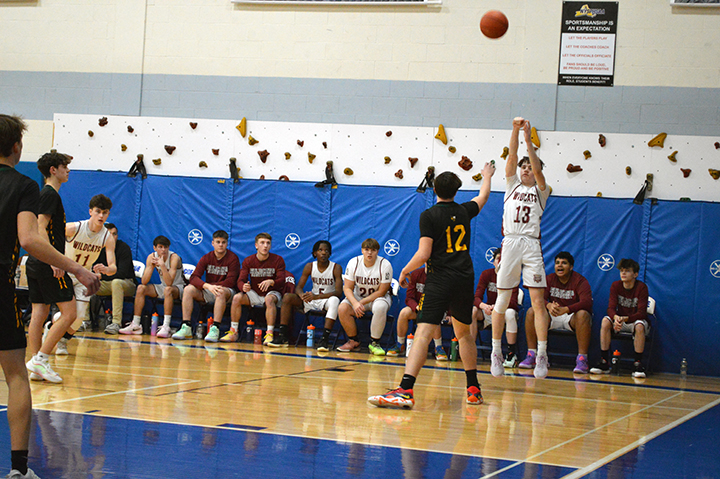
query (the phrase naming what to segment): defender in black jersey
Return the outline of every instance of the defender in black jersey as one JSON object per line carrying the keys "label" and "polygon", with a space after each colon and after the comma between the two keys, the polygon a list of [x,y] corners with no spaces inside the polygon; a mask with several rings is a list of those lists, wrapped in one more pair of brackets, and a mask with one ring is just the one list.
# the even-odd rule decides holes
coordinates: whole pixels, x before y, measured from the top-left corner
{"label": "defender in black jersey", "polygon": [[20,246],[41,261],[57,266],[75,274],[86,287],[89,294],[93,294],[99,287],[98,278],[58,252],[39,234],[36,213],[38,205],[38,186],[33,180],[17,172],[14,168],[20,160],[22,149],[22,136],[27,127],[21,118],[0,114],[0,213],[0,362],[8,387],[7,412],[10,434],[12,470],[10,476],[32,479],[38,477],[27,466],[32,404],[27,372],[24,362],[26,343],[24,329],[16,306],[14,277]]}
{"label": "defender in black jersey", "polygon": [[412,408],[414,404],[413,387],[417,376],[425,362],[427,348],[436,327],[449,309],[454,318],[453,325],[460,348],[460,353],[467,379],[467,404],[480,405],[483,401],[477,377],[477,351],[470,328],[474,295],[474,270],[469,252],[470,232],[470,220],[478,214],[489,198],[492,176],[495,170],[494,164],[486,163],[482,171],[484,179],[478,196],[466,203],[458,204],[453,199],[463,182],[452,172],[443,172],[435,179],[435,192],[438,198],[437,204],[421,214],[420,221],[421,236],[417,252],[403,269],[399,278],[402,286],[407,288],[407,278],[412,271],[427,263],[427,279],[423,296],[418,306],[418,325],[413,346],[408,356],[404,375],[399,388],[385,394],[368,398],[368,403],[381,407]]}

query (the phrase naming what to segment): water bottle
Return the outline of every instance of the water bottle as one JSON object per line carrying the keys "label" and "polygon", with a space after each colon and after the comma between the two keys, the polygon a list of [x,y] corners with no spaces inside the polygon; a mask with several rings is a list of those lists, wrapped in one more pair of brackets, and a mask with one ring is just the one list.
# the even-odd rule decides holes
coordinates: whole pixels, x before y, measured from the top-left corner
{"label": "water bottle", "polygon": [[254,329],[254,322],[250,319],[247,323],[245,331],[245,339],[248,343],[252,343],[253,341]]}
{"label": "water bottle", "polygon": [[259,328],[255,329],[254,330],[254,344],[256,345],[260,345],[262,344],[262,340],[263,330]]}
{"label": "water bottle", "polygon": [[453,361],[457,361],[459,357],[459,342],[457,338],[456,337],[451,340],[451,351],[450,360]]}
{"label": "water bottle", "polygon": [[686,358],[683,358],[681,362],[680,372],[682,380],[687,378],[687,362]]}
{"label": "water bottle", "polygon": [[611,364],[611,373],[614,375],[619,376],[620,374],[620,364],[621,354],[619,350],[615,350],[612,357]]}
{"label": "water bottle", "polygon": [[409,334],[407,337],[406,344],[406,357],[408,357],[410,353],[410,351],[414,341],[414,336],[413,334]]}
{"label": "water bottle", "polygon": [[197,339],[204,339],[204,325],[202,321],[199,321],[196,328],[195,337]]}
{"label": "water bottle", "polygon": [[159,322],[159,316],[157,312],[154,312],[151,318],[151,336],[156,336]]}
{"label": "water bottle", "polygon": [[209,333],[211,328],[214,324],[214,320],[213,317],[209,317],[207,320],[207,333]]}
{"label": "water bottle", "polygon": [[307,348],[313,348],[314,344],[314,332],[315,328],[312,324],[307,327],[306,344]]}

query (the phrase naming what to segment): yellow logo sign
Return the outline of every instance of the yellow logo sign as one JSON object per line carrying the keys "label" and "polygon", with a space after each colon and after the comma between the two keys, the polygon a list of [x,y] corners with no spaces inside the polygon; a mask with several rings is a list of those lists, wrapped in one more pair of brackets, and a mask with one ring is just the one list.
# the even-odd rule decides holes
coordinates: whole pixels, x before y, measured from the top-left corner
{"label": "yellow logo sign", "polygon": [[598,15],[605,15],[605,9],[591,9],[588,4],[584,4],[580,10],[575,12],[575,18],[579,17],[586,16],[590,18],[593,18]]}

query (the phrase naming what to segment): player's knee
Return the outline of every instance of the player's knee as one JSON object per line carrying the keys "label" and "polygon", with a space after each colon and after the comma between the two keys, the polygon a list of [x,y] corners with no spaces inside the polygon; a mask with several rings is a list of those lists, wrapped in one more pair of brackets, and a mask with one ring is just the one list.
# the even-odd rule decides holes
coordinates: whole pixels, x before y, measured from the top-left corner
{"label": "player's knee", "polygon": [[406,321],[411,320],[414,312],[409,306],[405,306],[400,312],[398,316],[398,320],[401,321]]}
{"label": "player's knee", "polygon": [[494,310],[501,314],[505,314],[509,305],[512,293],[512,290],[498,290],[497,298],[496,302],[494,306]]}
{"label": "player's knee", "polygon": [[636,333],[640,334],[644,334],[645,330],[645,327],[643,323],[638,322],[637,324],[636,322],[634,329]]}
{"label": "player's knee", "polygon": [[511,308],[506,311],[506,331],[509,333],[518,333],[517,318],[517,312]]}
{"label": "player's knee", "polygon": [[372,313],[375,315],[384,315],[387,313],[388,309],[388,304],[383,301],[374,301],[372,308]]}

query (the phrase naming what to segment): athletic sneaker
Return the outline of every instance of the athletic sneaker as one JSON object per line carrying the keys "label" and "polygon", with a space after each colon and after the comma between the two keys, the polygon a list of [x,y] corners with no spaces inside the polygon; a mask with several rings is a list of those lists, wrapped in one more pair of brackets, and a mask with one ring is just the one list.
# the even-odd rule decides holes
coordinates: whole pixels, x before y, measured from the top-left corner
{"label": "athletic sneaker", "polygon": [[491,374],[495,377],[499,377],[504,375],[503,358],[501,353],[491,352]]}
{"label": "athletic sneaker", "polygon": [[238,338],[238,334],[236,330],[231,329],[219,340],[222,342],[237,342]]}
{"label": "athletic sneaker", "polygon": [[185,340],[193,338],[191,327],[187,323],[183,323],[181,328],[176,333],[172,335],[172,339],[177,340]]}
{"label": "athletic sneaker", "polygon": [[322,337],[324,338],[321,338],[319,342],[318,341],[317,350],[319,352],[328,352],[330,348],[329,341],[329,340],[330,339]]}
{"label": "athletic sneaker", "polygon": [[104,332],[106,334],[114,335],[118,334],[120,329],[120,325],[117,323],[111,322],[105,327]]}
{"label": "athletic sneaker", "polygon": [[406,349],[406,348],[405,344],[401,344],[396,342],[397,343],[387,350],[386,355],[390,357],[394,357],[401,356],[405,355]]}
{"label": "athletic sneaker", "polygon": [[446,352],[442,346],[436,346],[435,351],[435,356],[437,361],[448,361],[448,356]]}
{"label": "athletic sneaker", "polygon": [[265,346],[269,345],[273,340],[274,338],[274,331],[266,331],[265,335],[264,336],[263,343],[261,343]]}
{"label": "athletic sneaker", "polygon": [[61,338],[58,342],[56,346],[55,354],[58,355],[69,355],[69,353],[67,347],[68,339],[64,338]]}
{"label": "athletic sneaker", "polygon": [[90,332],[91,330],[91,323],[88,321],[82,321],[81,325],[80,326],[77,330],[76,332]]}
{"label": "athletic sneaker", "polygon": [[268,346],[276,348],[283,348],[289,346],[289,340],[285,334],[279,331],[278,330],[278,334],[274,336],[272,340],[268,345]]}
{"label": "athletic sneaker", "polygon": [[219,339],[219,328],[213,324],[204,339],[204,341],[213,343],[217,343]]}
{"label": "athletic sneaker", "polygon": [[645,369],[641,362],[635,362],[634,365],[634,370],[632,374],[633,379],[634,378],[645,378],[646,374]]}
{"label": "athletic sneaker", "polygon": [[395,408],[410,409],[414,406],[413,389],[405,390],[398,388],[387,393],[382,395],[372,396],[368,398],[368,403],[380,407]]}
{"label": "athletic sneaker", "polygon": [[27,369],[32,373],[34,373],[42,377],[42,379],[46,380],[53,383],[61,383],[62,379],[51,367],[47,361],[38,360],[36,356],[33,356],[26,364]]}
{"label": "athletic sneaker", "polygon": [[541,354],[543,355],[538,354],[536,358],[536,365],[534,370],[534,374],[535,378],[540,379],[545,378],[548,373],[548,358],[547,354]]}
{"label": "athletic sneaker", "polygon": [[480,388],[472,386],[467,389],[467,396],[466,403],[473,405],[479,405],[483,403],[483,399]]}
{"label": "athletic sneaker", "polygon": [[170,338],[170,327],[168,326],[163,325],[157,332],[156,337],[159,338]]}
{"label": "athletic sneaker", "polygon": [[518,365],[519,368],[524,369],[533,369],[535,368],[536,360],[536,353],[532,351],[528,351],[526,358]]}
{"label": "athletic sneaker", "polygon": [[29,379],[32,381],[43,381],[44,379],[40,375],[33,372],[30,372]]}
{"label": "athletic sneaker", "polygon": [[372,341],[369,345],[369,349],[370,353],[376,356],[385,356],[385,351],[380,345],[377,341]]}
{"label": "athletic sneaker", "polygon": [[343,345],[337,348],[338,353],[339,352],[346,352],[359,351],[360,349],[360,342],[356,341],[350,339]]}
{"label": "athletic sneaker", "polygon": [[589,371],[589,367],[586,355],[582,355],[578,354],[576,360],[576,365],[573,371],[574,373],[583,374],[587,374]]}
{"label": "athletic sneaker", "polygon": [[518,360],[517,355],[511,352],[509,352],[503,364],[504,369],[505,368],[516,368],[518,365]]}
{"label": "athletic sneaker", "polygon": [[132,322],[125,327],[118,330],[119,334],[128,335],[141,335],[142,333],[142,328],[141,324],[137,324],[133,322]]}
{"label": "athletic sneaker", "polygon": [[609,374],[610,372],[610,365],[607,361],[603,360],[602,360],[596,364],[593,368],[591,368],[589,372],[592,374]]}
{"label": "athletic sneaker", "polygon": [[25,475],[21,474],[18,470],[11,470],[11,472],[5,477],[8,479],[41,479],[36,475],[32,469],[28,468],[27,472]]}

